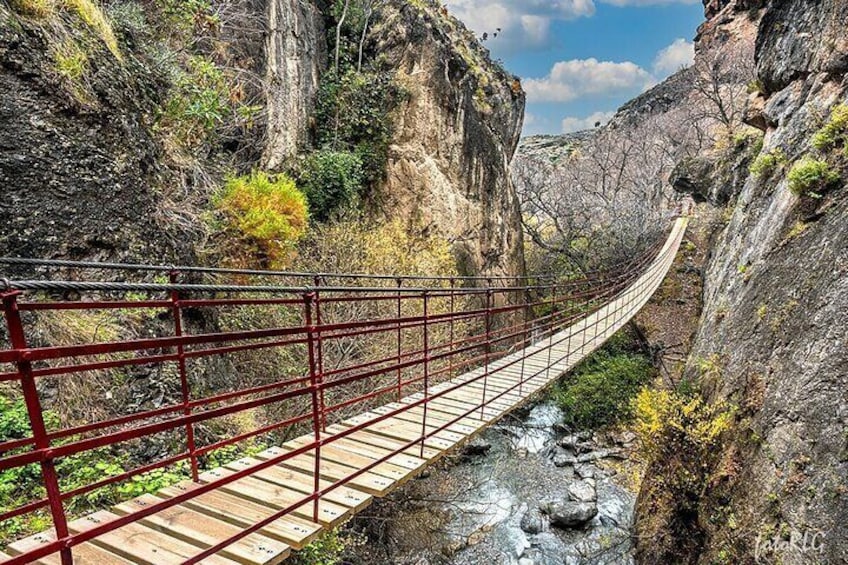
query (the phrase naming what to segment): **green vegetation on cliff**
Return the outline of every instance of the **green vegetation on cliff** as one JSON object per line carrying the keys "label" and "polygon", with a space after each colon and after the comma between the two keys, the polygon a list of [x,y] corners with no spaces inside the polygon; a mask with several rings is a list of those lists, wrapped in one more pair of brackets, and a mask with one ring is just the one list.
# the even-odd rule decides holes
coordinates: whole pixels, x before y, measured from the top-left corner
{"label": "green vegetation on cliff", "polygon": [[552,394],[553,399],[563,411],[565,423],[578,430],[591,430],[629,422],[633,415],[631,402],[641,388],[650,382],[656,374],[649,357],[644,353],[630,331],[624,330],[617,334],[601,349],[592,355],[558,383]]}

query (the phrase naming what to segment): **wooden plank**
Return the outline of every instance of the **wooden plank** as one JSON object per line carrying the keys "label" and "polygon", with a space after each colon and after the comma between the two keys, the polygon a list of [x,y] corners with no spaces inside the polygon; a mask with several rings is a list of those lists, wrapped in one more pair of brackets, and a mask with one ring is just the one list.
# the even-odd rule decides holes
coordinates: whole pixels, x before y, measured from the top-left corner
{"label": "wooden plank", "polygon": [[[203,549],[212,547],[242,532],[240,528],[181,506],[177,505],[141,519],[139,523]],[[258,534],[254,533],[232,544],[219,554],[245,565],[278,565],[290,554],[290,546]],[[153,495],[145,495],[113,507],[117,514],[132,514],[161,502],[163,500]]]}
{"label": "wooden plank", "polygon": [[[349,484],[356,488],[373,495],[382,496],[394,489],[397,485],[393,479],[367,472],[350,479],[358,470],[322,458],[319,472],[321,477],[334,483],[349,479]],[[315,468],[314,458],[306,454],[301,454],[280,462],[279,466],[312,474]],[[287,451],[285,448],[275,447],[267,450],[256,455],[257,458],[265,460],[277,458]]]}
{"label": "wooden plank", "polygon": [[[401,449],[406,442],[371,433],[366,430],[359,430],[346,436],[345,439],[352,440],[369,446],[373,446],[389,450],[395,452]],[[439,458],[444,454],[443,450],[425,446],[422,458],[420,447],[417,445],[406,449],[402,453],[407,454],[424,459],[428,461]],[[340,425],[334,425],[328,427],[327,431],[334,434],[347,431],[347,428]]]}
{"label": "wooden plank", "polygon": [[[393,440],[401,440],[407,443],[418,442],[411,447],[406,449],[405,452],[421,457],[420,443],[421,433],[421,428],[402,426],[403,422],[396,422],[396,427],[388,426],[384,423],[380,425],[373,424],[356,432],[367,434],[359,438],[369,438],[373,436],[381,437]],[[454,437],[446,439],[443,432],[425,440],[425,457],[429,458],[440,456],[446,450],[452,447],[459,441]],[[356,427],[343,422],[337,425],[339,429],[343,430]],[[402,446],[398,445],[397,450]],[[427,449],[432,450],[428,453]]]}
{"label": "wooden plank", "polygon": [[391,455],[389,460],[392,464],[410,471],[416,471],[423,468],[427,465],[427,460],[405,453],[396,454],[392,455],[395,450],[380,448],[370,445],[366,445],[354,440],[350,440],[346,437],[342,438],[330,438],[331,443],[325,444],[330,447],[337,447],[344,450],[345,452],[367,457],[373,460],[379,460]]}
{"label": "wooden plank", "polygon": [[462,394],[467,394],[474,398],[481,399],[476,402],[478,405],[482,400],[484,391],[485,395],[486,405],[495,407],[506,410],[512,407],[517,402],[523,399],[523,396],[518,393],[517,386],[515,391],[510,391],[507,389],[502,390],[481,384],[476,384],[468,385],[457,391],[448,395],[458,397]]}
{"label": "wooden plank", "polygon": [[[302,503],[293,510],[293,514],[309,519],[313,518],[313,502],[306,500],[308,496],[284,487],[266,482],[256,478],[246,477],[220,487],[221,491],[282,510],[297,504]],[[352,509],[321,499],[318,505],[318,522],[324,526],[334,527],[346,521],[352,514]],[[220,468],[200,474],[200,482],[212,482],[235,474],[235,472],[224,468]]]}
{"label": "wooden plank", "polygon": [[[409,441],[413,441],[420,438],[422,430],[420,426],[416,426],[391,418],[380,422],[377,422],[364,429],[369,432],[393,438]],[[452,432],[442,431],[429,438],[424,440],[424,444],[433,447],[445,450],[450,448],[464,440],[465,436]],[[434,427],[427,432],[437,429]],[[353,428],[356,424],[349,426]],[[346,425],[346,421],[341,424]]]}
{"label": "wooden plank", "polygon": [[[430,401],[429,406],[448,407],[455,409],[459,409],[470,418],[475,419],[479,419],[481,412],[479,405],[471,402],[443,397],[439,397]],[[483,408],[484,422],[490,422],[500,417],[503,412],[495,407],[487,406]],[[406,404],[415,402],[415,399],[403,399],[399,402]]]}
{"label": "wooden plank", "polygon": [[[131,523],[93,539],[91,543],[128,559],[132,562],[141,565],[178,565],[202,552],[200,548],[156,531],[146,526],[136,523]],[[81,533],[119,518],[114,513],[102,511],[69,523],[69,530],[74,533]],[[236,562],[221,556],[216,555],[203,560],[202,563],[210,565],[232,565]]]}
{"label": "wooden plank", "polygon": [[[252,526],[275,514],[278,509],[265,505],[252,502],[223,492],[213,491],[188,500],[183,505],[194,510],[243,528]],[[297,550],[301,549],[313,541],[323,529],[321,525],[294,515],[286,515],[259,530],[261,534],[283,542]],[[162,490],[156,496],[170,498],[196,489],[202,486],[189,481],[185,481]]]}
{"label": "wooden plank", "polygon": [[[427,402],[428,408],[441,404],[446,404],[458,408],[462,408],[466,411],[471,411],[476,409],[478,413],[472,417],[475,421],[479,420],[479,412],[481,405],[482,394],[476,398],[470,399],[468,397],[475,392],[469,393],[463,391],[466,385],[461,389],[452,391],[449,393],[445,393],[440,396],[431,396]],[[488,404],[484,407],[494,417],[504,409],[508,407],[507,403],[498,402],[492,404]],[[398,401],[402,404],[409,405],[422,399],[413,397],[409,399],[405,398]],[[421,408],[424,404],[419,404],[416,408]]]}
{"label": "wooden plank", "polygon": [[[465,416],[457,419],[457,415],[452,413],[447,413],[439,409],[438,405],[434,404],[435,400],[431,400],[427,405],[427,410],[428,418],[432,415],[437,420],[445,423],[452,422],[456,425],[461,426],[457,433],[468,434],[486,424],[477,417]],[[413,423],[420,423],[420,419],[424,412],[424,407],[420,405],[419,406],[409,407],[402,403],[394,402],[385,406],[373,410],[378,414],[384,414],[390,411],[396,411],[404,408],[404,412],[399,413],[398,417],[405,416],[411,418]]]}
{"label": "wooden plank", "polygon": [[[475,394],[471,391],[456,390],[443,397],[451,400],[461,400],[479,408],[483,400],[482,389]],[[485,405],[494,409],[500,414],[508,410],[513,406],[513,402],[508,402],[501,399],[494,399],[496,394],[487,392]]]}
{"label": "wooden plank", "polygon": [[[461,436],[467,436],[477,431],[475,427],[465,426],[460,423],[454,423],[444,427],[450,420],[441,420],[437,415],[432,418],[428,418],[427,423],[427,432],[442,428],[446,431],[450,431]],[[392,416],[391,419],[404,422],[415,426],[420,430],[423,423],[423,406],[418,406]],[[392,408],[385,406],[349,419],[344,422],[353,426],[364,423],[397,411],[397,408]]]}
{"label": "wooden plank", "polygon": [[[72,554],[75,565],[131,565],[132,562],[87,542],[73,547]],[[56,540],[56,534],[52,531],[47,531],[15,542],[7,548],[13,557],[39,548]],[[59,552],[39,559],[36,563],[40,565],[61,565],[61,558]],[[9,559],[8,555],[0,553],[0,560]]]}
{"label": "wooden plank", "polygon": [[[307,471],[297,470],[276,465],[256,472],[252,476],[278,485],[288,487],[299,492],[309,495],[314,491],[314,466]],[[325,499],[340,505],[350,507],[357,512],[367,507],[372,502],[372,496],[346,486],[339,486],[325,495]],[[253,458],[248,457],[237,460],[226,465],[227,468],[238,471],[260,465],[263,461],[263,457]],[[319,489],[323,490],[333,485],[333,482],[321,479],[319,483]]]}
{"label": "wooden plank", "polygon": [[[321,456],[329,461],[357,468],[357,469],[367,467],[382,458],[368,457],[345,449],[335,442],[322,445],[321,450]],[[417,469],[421,464],[415,464],[410,468],[404,467],[394,463],[392,458],[371,468],[371,472],[377,475],[389,478],[398,482],[403,482],[413,469]],[[311,440],[304,437],[289,441],[281,447],[291,450],[295,450],[311,444]]]}
{"label": "wooden plank", "polygon": [[[460,418],[442,413],[428,405],[426,413],[428,429],[432,423],[435,428],[447,426],[445,429],[467,436],[476,435],[482,426],[483,422],[466,417]],[[422,425],[425,413],[423,407],[416,407],[397,414],[395,418],[418,426]],[[401,406],[392,404],[372,410],[376,414],[386,414],[397,411]]]}
{"label": "wooden plank", "polygon": [[449,417],[454,417],[463,416],[464,420],[469,420],[483,426],[497,419],[501,413],[490,408],[485,409],[484,418],[480,419],[480,408],[476,408],[469,404],[456,403],[445,399],[435,399],[428,404],[428,412],[433,411],[443,414]]}

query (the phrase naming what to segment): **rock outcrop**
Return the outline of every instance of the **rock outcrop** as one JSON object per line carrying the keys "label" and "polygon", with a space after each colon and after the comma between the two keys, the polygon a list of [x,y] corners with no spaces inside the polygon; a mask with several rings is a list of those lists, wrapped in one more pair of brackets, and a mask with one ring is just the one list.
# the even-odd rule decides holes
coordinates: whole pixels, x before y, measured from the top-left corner
{"label": "rock outcrop", "polygon": [[312,114],[319,86],[321,72],[326,66],[326,43],[323,17],[314,2],[299,0],[267,0],[268,20],[268,31],[265,62],[265,80],[267,115],[267,139],[263,158],[265,167],[272,169],[279,168],[300,149],[309,144],[309,119]]}
{"label": "rock outcrop", "polygon": [[90,59],[96,61],[86,79],[83,105],[65,88],[49,53],[53,42],[50,31],[19,18],[6,7],[0,6],[0,137],[0,180],[3,196],[0,200],[0,254],[39,257],[88,258],[146,257],[172,258],[190,253],[172,233],[157,224],[157,177],[161,172],[158,162],[160,150],[149,131],[147,119],[159,102],[158,77],[133,58],[120,63],[103,45],[91,49]]}
{"label": "rock outcrop", "polygon": [[523,273],[523,254],[519,207],[509,173],[509,165],[518,143],[522,125],[525,99],[518,80],[491,61],[472,33],[432,2],[391,2],[383,8],[381,17],[374,30],[375,49],[397,70],[397,80],[409,95],[396,112],[395,136],[390,149],[387,179],[376,196],[378,212],[388,217],[405,217],[450,239],[464,274],[515,275]]}

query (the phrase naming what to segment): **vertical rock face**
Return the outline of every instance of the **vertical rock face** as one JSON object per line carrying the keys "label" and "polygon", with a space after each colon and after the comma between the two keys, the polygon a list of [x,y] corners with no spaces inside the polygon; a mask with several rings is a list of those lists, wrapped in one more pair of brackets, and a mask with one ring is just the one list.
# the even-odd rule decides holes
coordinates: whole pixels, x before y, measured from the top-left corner
{"label": "vertical rock face", "polygon": [[[705,276],[704,308],[688,370],[693,377],[701,374],[705,361],[712,368],[706,391],[711,400],[724,400],[738,407],[737,424],[698,506],[697,529],[704,534],[702,547],[688,560],[700,563],[843,563],[848,561],[848,486],[848,341],[845,334],[848,323],[848,173],[843,155],[817,153],[810,142],[836,104],[848,103],[845,60],[848,55],[848,3],[841,1],[774,0],[765,7],[757,36],[758,76],[765,90],[761,110],[766,133],[763,153],[782,150],[789,164],[759,177],[749,176],[731,209],[729,224],[717,237]],[[787,175],[792,163],[807,155],[814,155],[842,173],[838,184],[818,198],[798,197],[789,190]],[[649,541],[640,550],[643,562],[657,562]],[[650,508],[642,499],[640,510]]]}
{"label": "vertical rock face", "polygon": [[376,199],[378,214],[409,219],[422,227],[447,237],[453,244],[462,271],[468,274],[515,275],[523,273],[523,252],[519,208],[509,173],[509,164],[516,149],[522,127],[525,98],[517,80],[490,61],[471,33],[441,10],[428,4],[394,1],[385,6],[373,34],[377,52],[386,58],[408,96],[396,113],[396,131],[390,153],[387,178]]}
{"label": "vertical rock face", "polygon": [[63,88],[50,55],[51,36],[44,29],[21,20],[5,7],[0,6],[0,193],[0,255],[73,258],[184,257],[189,253],[176,237],[156,224],[158,196],[153,188],[159,173],[159,150],[148,129],[149,117],[158,103],[157,77],[134,59],[121,63],[104,48],[92,48],[89,58],[93,61],[86,85],[86,104],[82,104]]}
{"label": "vertical rock face", "polygon": [[761,81],[769,93],[774,93],[784,89],[794,81],[811,75],[827,73],[843,75],[848,71],[848,35],[845,30],[848,19],[848,5],[842,0],[810,0],[802,2],[793,0],[773,1],[760,23],[757,41],[757,55]]}
{"label": "vertical rock face", "polygon": [[325,37],[323,19],[319,10],[311,0],[267,0],[268,30],[265,65],[267,113],[268,117],[266,146],[263,160],[265,166],[272,169],[278,167],[309,141],[309,118],[312,112],[319,85],[320,73],[326,66]]}

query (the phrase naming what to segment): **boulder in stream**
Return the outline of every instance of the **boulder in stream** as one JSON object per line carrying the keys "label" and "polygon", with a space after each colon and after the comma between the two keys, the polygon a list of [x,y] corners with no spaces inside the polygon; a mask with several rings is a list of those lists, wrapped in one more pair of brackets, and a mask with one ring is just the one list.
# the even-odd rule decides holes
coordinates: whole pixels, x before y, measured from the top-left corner
{"label": "boulder in stream", "polygon": [[464,447],[462,452],[464,456],[469,457],[481,456],[485,455],[493,448],[491,443],[481,438],[475,438]]}
{"label": "boulder in stream", "polygon": [[554,455],[553,460],[554,465],[559,468],[576,465],[578,463],[578,459],[574,456],[567,453],[558,453]]}
{"label": "boulder in stream", "polygon": [[560,501],[549,502],[543,505],[541,509],[548,516],[548,520],[552,526],[564,529],[570,529],[581,528],[590,522],[594,517],[598,515],[598,505],[594,502],[576,502],[569,500],[558,500]]}
{"label": "boulder in stream", "polygon": [[543,531],[545,525],[544,520],[544,516],[539,509],[530,508],[525,512],[520,521],[520,528],[526,533],[535,535]]}
{"label": "boulder in stream", "polygon": [[594,482],[595,481],[591,479],[573,482],[568,487],[569,497],[573,500],[579,502],[597,502],[597,494]]}
{"label": "boulder in stream", "polygon": [[567,500],[559,500],[545,503],[539,508],[547,515],[551,525],[563,529],[573,529],[583,527],[595,517],[598,513],[597,503],[593,502],[578,502]]}

